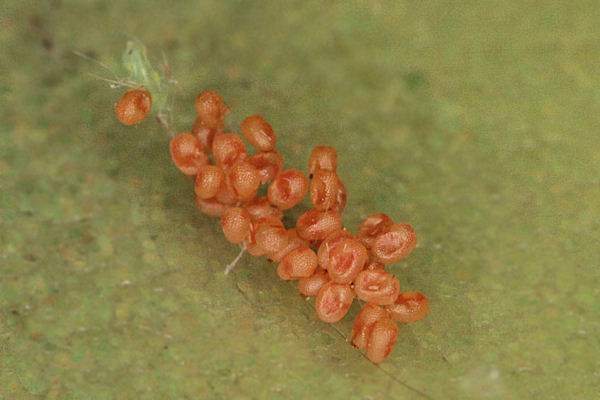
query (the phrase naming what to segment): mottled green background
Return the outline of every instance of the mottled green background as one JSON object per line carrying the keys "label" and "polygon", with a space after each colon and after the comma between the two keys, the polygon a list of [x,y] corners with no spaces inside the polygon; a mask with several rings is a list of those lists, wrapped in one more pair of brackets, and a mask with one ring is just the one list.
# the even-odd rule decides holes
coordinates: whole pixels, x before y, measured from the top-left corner
{"label": "mottled green background", "polygon": [[[600,4],[596,1],[252,1],[160,1],[4,0],[0,12],[0,399],[596,399],[600,396]],[[379,210],[414,226],[421,242],[415,253],[392,268],[406,290],[420,290],[430,298],[430,314],[424,321],[403,327],[391,358],[376,367],[346,342],[357,308],[335,326],[318,321],[310,303],[298,296],[291,284],[278,280],[272,264],[246,255],[231,276],[223,276],[223,268],[238,252],[223,239],[217,222],[195,211],[191,183],[173,167],[168,152],[168,137],[151,118],[133,129],[118,124],[111,109],[122,93],[88,74],[109,75],[95,64],[74,55],[76,49],[114,68],[129,38],[141,39],[156,61],[163,50],[181,87],[176,94],[177,130],[189,130],[194,118],[193,99],[204,88],[219,90],[234,111],[228,123],[234,128],[247,115],[259,112],[272,122],[288,166],[304,168],[312,145],[334,145],[340,153],[340,173],[350,192],[344,224],[354,231],[363,216]]]}

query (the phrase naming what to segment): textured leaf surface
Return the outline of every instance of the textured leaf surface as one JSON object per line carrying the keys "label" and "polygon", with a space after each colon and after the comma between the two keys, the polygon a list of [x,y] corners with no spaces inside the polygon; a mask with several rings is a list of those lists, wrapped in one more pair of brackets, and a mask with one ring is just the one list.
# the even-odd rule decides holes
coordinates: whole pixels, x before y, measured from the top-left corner
{"label": "textured leaf surface", "polygon": [[[163,1],[10,1],[0,13],[0,398],[13,399],[339,399],[470,399],[495,398],[594,399],[600,397],[600,287],[598,250],[600,246],[600,105],[598,85],[600,7],[593,1],[500,2],[452,1],[287,2],[187,1],[171,5]],[[164,50],[181,88],[176,94],[177,130],[192,129],[195,94],[208,88],[220,91],[234,111],[228,122],[235,131],[244,117],[259,112],[273,124],[287,166],[305,169],[312,144],[332,145],[339,151],[339,170],[349,192],[345,225],[353,231],[369,212],[384,212],[414,226],[421,243],[411,256],[392,267],[404,290],[419,290],[430,298],[430,314],[423,322],[401,326],[399,340],[389,360],[376,367],[346,342],[358,305],[345,320],[330,326],[318,321],[311,301],[302,300],[292,285],[277,279],[273,264],[246,255],[231,276],[221,273],[238,251],[224,240],[217,222],[194,210],[192,184],[173,167],[168,155],[168,138],[151,118],[133,129],[118,125],[111,110],[122,93],[88,74],[112,75],[72,53],[75,49],[115,68],[128,38],[143,40],[156,64]]]}

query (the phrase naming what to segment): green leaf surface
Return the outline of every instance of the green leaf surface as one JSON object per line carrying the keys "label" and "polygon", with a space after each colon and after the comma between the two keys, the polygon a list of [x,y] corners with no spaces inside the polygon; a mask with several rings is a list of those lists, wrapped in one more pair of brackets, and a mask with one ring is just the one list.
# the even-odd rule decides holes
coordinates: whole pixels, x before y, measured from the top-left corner
{"label": "green leaf surface", "polygon": [[[0,62],[0,399],[596,399],[600,397],[600,151],[600,41],[600,6],[595,1],[349,1],[124,1],[74,0],[5,1],[0,9]],[[192,183],[171,164],[167,136],[151,117],[134,128],[119,125],[112,108],[125,89],[113,89],[90,73],[113,79],[112,73],[72,52],[79,51],[117,71],[127,40],[143,41],[153,66],[161,65],[163,51],[179,84],[174,96],[175,129],[189,132],[195,118],[194,97],[204,89],[218,90],[233,110],[226,124],[235,133],[244,117],[259,113],[272,123],[287,166],[305,169],[313,145],[333,145],[339,152],[339,172],[349,194],[344,223],[353,232],[368,213],[383,212],[416,228],[420,246],[390,270],[400,278],[403,290],[419,290],[430,299],[430,313],[424,321],[400,327],[399,339],[390,358],[376,366],[347,342],[358,305],[339,324],[324,324],[315,316],[314,303],[299,296],[293,284],[280,281],[268,260],[245,255],[230,276],[222,273],[239,249],[225,242],[217,220],[202,215],[194,208]]]}

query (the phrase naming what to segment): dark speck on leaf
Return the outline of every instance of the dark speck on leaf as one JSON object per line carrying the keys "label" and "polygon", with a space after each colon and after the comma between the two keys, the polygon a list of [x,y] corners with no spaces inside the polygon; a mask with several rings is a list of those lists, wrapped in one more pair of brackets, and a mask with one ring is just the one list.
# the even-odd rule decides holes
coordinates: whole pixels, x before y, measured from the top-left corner
{"label": "dark speck on leaf", "polygon": [[405,82],[408,89],[412,91],[419,89],[422,85],[426,83],[426,80],[423,74],[419,71],[411,71],[403,75],[403,77]]}

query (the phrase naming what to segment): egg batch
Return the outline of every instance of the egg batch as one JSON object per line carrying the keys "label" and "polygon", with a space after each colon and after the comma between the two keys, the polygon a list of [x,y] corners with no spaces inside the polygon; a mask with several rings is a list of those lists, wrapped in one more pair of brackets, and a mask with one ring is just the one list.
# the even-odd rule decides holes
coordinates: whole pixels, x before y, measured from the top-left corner
{"label": "egg batch", "polygon": [[[177,134],[170,142],[170,152],[174,163],[180,171],[194,179],[195,202],[200,212],[219,218],[226,241],[244,246],[252,256],[264,256],[277,264],[276,273],[282,280],[298,280],[298,292],[304,297],[316,297],[315,306],[318,317],[324,322],[333,323],[343,319],[356,297],[366,303],[356,317],[351,334],[352,345],[365,350],[367,357],[374,363],[383,362],[391,352],[398,335],[397,322],[410,323],[423,319],[428,311],[428,299],[420,292],[401,292],[400,281],[385,267],[404,258],[417,246],[417,236],[408,223],[394,221],[384,213],[372,213],[364,219],[355,234],[344,229],[342,219],[347,197],[346,190],[337,173],[338,155],[332,147],[316,146],[311,152],[308,163],[308,175],[295,168],[285,169],[283,156],[275,150],[277,140],[272,126],[260,115],[248,116],[241,124],[240,130],[243,138],[258,151],[251,155],[239,135],[224,132],[224,120],[229,110],[219,93],[207,89],[196,98],[195,107],[198,115],[190,133]],[[115,114],[122,123],[130,125],[140,122],[149,113],[152,102],[150,93],[142,88],[128,91],[115,106]],[[284,212],[298,205],[308,193],[313,208],[298,217],[294,227],[286,227],[282,221]],[[266,196],[258,197],[260,185],[268,185]]]}

